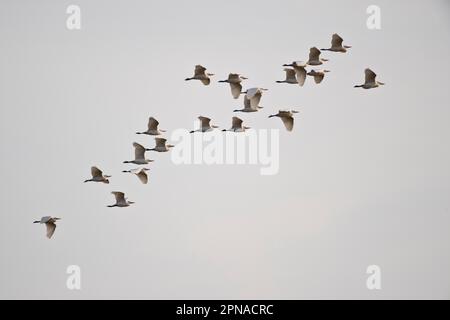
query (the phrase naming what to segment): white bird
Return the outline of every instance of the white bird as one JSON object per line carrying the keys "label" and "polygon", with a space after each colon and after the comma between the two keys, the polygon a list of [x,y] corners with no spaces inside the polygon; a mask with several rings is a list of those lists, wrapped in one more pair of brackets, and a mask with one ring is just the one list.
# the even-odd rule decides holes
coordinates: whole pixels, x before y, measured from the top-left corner
{"label": "white bird", "polygon": [[279,110],[278,114],[270,115],[269,118],[274,117],[280,117],[287,131],[292,131],[294,123],[293,113],[298,113],[298,111],[292,110],[291,111],[285,110]]}
{"label": "white bird", "polygon": [[286,75],[286,76],[285,80],[279,80],[275,82],[277,83],[283,83],[294,84],[298,84],[298,82],[296,78],[296,73],[295,69],[286,68],[282,69],[285,71]]}
{"label": "white bird", "polygon": [[138,143],[134,142],[133,145],[133,146],[135,149],[135,160],[125,161],[122,163],[131,163],[140,165],[144,165],[154,161],[155,160],[145,159],[145,151],[146,151],[150,150],[143,147],[143,146]]}
{"label": "white bird", "polygon": [[308,65],[319,65],[323,64],[323,62],[329,61],[329,59],[321,58],[320,57],[321,52],[318,48],[314,47],[312,47],[311,49],[310,47],[309,59],[307,62]]}
{"label": "white bird", "polygon": [[321,70],[317,70],[313,69],[306,74],[314,77],[314,80],[316,84],[320,84],[322,81],[326,73],[331,72],[328,70],[323,69]]}
{"label": "white bird", "polygon": [[34,221],[34,223],[36,223],[45,224],[46,226],[47,233],[46,236],[50,239],[54,233],[54,232],[56,228],[56,221],[62,219],[60,218],[48,216],[45,216],[40,219],[42,220]]}
{"label": "white bird", "polygon": [[242,92],[242,87],[241,83],[243,79],[244,80],[248,79],[248,78],[235,73],[231,73],[228,75],[228,79],[218,81],[221,83],[230,83],[231,93],[234,99],[238,99],[240,95]]}
{"label": "white bird", "polygon": [[210,123],[211,119],[206,117],[200,116],[198,118],[200,121],[200,127],[199,129],[190,131],[190,133],[199,132],[207,132],[211,131],[216,128],[218,128],[218,126],[212,125]]}
{"label": "white bird", "polygon": [[159,135],[163,133],[161,132],[166,132],[166,130],[158,129],[159,122],[154,118],[152,117],[150,117],[148,123],[148,127],[147,131],[140,132],[136,132],[136,134],[140,134],[155,135]]}
{"label": "white bird", "polygon": [[125,170],[121,171],[124,173],[131,173],[136,175],[143,184],[147,184],[148,180],[148,176],[146,172],[147,171],[151,170],[147,168],[135,168],[137,169]]}
{"label": "white bird", "polygon": [[332,35],[331,46],[330,48],[325,49],[321,49],[322,51],[326,51],[339,52],[344,53],[348,51],[346,50],[352,47],[347,45],[342,45],[343,41],[343,38],[342,38],[337,34],[336,33]]}
{"label": "white bird", "polygon": [[206,72],[206,68],[200,65],[196,65],[195,67],[194,76],[189,78],[184,79],[187,81],[192,80],[199,80],[205,85],[209,85],[210,83],[210,77],[214,75],[214,74]]}
{"label": "white bird", "polygon": [[232,127],[229,129],[223,129],[222,131],[240,132],[244,132],[246,129],[250,129],[250,127],[243,126],[243,120],[237,117],[232,117]]}
{"label": "white bird", "polygon": [[356,88],[361,87],[365,89],[369,89],[379,87],[379,85],[384,85],[385,83],[380,82],[376,80],[376,76],[377,76],[371,69],[367,68],[365,70],[365,83],[361,85],[355,85],[354,87]]}
{"label": "white bird", "polygon": [[102,182],[108,184],[109,184],[109,182],[108,178],[112,177],[109,175],[103,175],[103,173],[101,170],[94,166],[91,167],[91,172],[92,178],[84,181],[85,183],[88,182]]}
{"label": "white bird", "polygon": [[301,61],[295,61],[290,64],[285,64],[282,66],[286,66],[293,67],[295,71],[297,83],[301,86],[303,86],[306,78],[307,72],[305,68],[307,65],[307,64]]}
{"label": "white bird", "polygon": [[129,201],[128,202],[127,198],[125,198],[125,194],[122,192],[112,191],[114,192],[110,192],[115,196],[116,202],[116,203],[112,205],[108,205],[107,207],[127,207],[135,202]]}
{"label": "white bird", "polygon": [[259,103],[261,99],[263,91],[267,91],[269,89],[261,88],[252,88],[245,91],[246,95],[244,97],[244,108],[242,109],[236,109],[232,112],[255,112],[264,107],[259,107]]}
{"label": "white bird", "polygon": [[155,147],[151,149],[147,149],[145,150],[149,151],[166,152],[170,150],[170,148],[173,148],[174,146],[175,145],[167,144],[165,143],[168,141],[164,138],[155,138]]}

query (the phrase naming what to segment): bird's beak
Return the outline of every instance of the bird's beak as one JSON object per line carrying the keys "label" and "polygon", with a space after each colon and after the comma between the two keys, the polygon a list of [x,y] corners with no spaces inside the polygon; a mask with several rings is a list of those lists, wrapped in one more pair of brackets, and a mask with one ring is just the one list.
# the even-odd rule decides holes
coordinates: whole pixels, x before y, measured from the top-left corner
{"label": "bird's beak", "polygon": [[322,58],[322,60],[326,62],[330,60],[328,59]]}
{"label": "bird's beak", "polygon": [[241,75],[241,79],[246,80],[248,79],[248,77],[242,76]]}
{"label": "bird's beak", "polygon": [[324,70],[324,72],[328,72],[327,73],[331,71],[329,70]]}
{"label": "bird's beak", "polygon": [[284,67],[293,67],[293,64],[283,64]]}
{"label": "bird's beak", "polygon": [[168,148],[172,148],[176,146],[174,145],[168,144],[167,146]]}

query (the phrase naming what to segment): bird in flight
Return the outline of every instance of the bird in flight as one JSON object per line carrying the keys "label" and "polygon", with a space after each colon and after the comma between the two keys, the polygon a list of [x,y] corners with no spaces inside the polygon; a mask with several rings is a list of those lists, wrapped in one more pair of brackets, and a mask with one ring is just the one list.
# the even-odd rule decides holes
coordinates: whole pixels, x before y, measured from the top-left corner
{"label": "bird in flight", "polygon": [[314,77],[314,80],[316,84],[320,84],[322,81],[326,73],[330,72],[330,71],[325,69],[319,70],[313,69],[306,74]]}
{"label": "bird in flight", "polygon": [[60,220],[60,218],[48,216],[45,216],[41,218],[41,220],[34,221],[33,223],[45,224],[46,226],[46,232],[47,230],[46,237],[50,239],[53,235],[56,228],[56,224],[55,224],[57,220]]}
{"label": "bird in flight", "polygon": [[146,131],[140,132],[136,132],[136,134],[156,135],[160,135],[164,132],[166,132],[166,130],[158,129],[159,122],[154,118],[152,117],[150,117],[148,123],[148,127]]}
{"label": "bird in flight", "polygon": [[229,129],[224,129],[221,131],[239,132],[243,132],[247,129],[250,129],[250,127],[243,126],[243,120],[237,117],[232,117],[232,127]]}
{"label": "bird in flight", "polygon": [[121,172],[126,173],[131,173],[136,175],[143,184],[147,184],[148,180],[148,176],[146,172],[147,171],[151,170],[147,168],[135,168],[137,169],[124,170]]}
{"label": "bird in flight", "polygon": [[114,192],[110,192],[115,196],[116,202],[116,203],[112,205],[108,205],[108,207],[127,207],[135,203],[126,199],[128,198],[125,198],[125,194],[123,192],[113,191]]}
{"label": "bird in flight", "polygon": [[360,85],[356,85],[353,87],[357,88],[362,87],[360,88],[369,89],[379,87],[380,85],[384,85],[385,83],[377,81],[376,78],[377,75],[371,70],[372,69],[367,68],[365,70],[365,80],[364,84]]}
{"label": "bird in flight", "polygon": [[241,83],[243,79],[244,80],[248,79],[248,78],[235,73],[231,73],[228,75],[228,79],[218,81],[221,83],[230,83],[231,93],[234,99],[238,99],[242,92],[242,87]]}
{"label": "bird in flight", "polygon": [[196,65],[195,68],[194,75],[195,76],[184,79],[187,81],[192,80],[199,80],[205,85],[209,85],[210,83],[210,77],[214,75],[214,74],[206,72],[206,68],[200,65]]}
{"label": "bird in flight", "polygon": [[263,92],[268,90],[269,89],[261,88],[252,88],[245,91],[244,102],[244,108],[242,109],[236,109],[232,112],[257,112],[258,110],[264,108],[259,106],[259,105]]}
{"label": "bird in flight", "polygon": [[276,114],[270,115],[269,118],[275,117],[279,117],[282,121],[287,131],[291,131],[293,130],[294,120],[293,114],[298,113],[298,111],[294,110],[288,111],[290,110],[278,110],[280,111]]}
{"label": "bird in flight", "polygon": [[321,51],[316,47],[312,47],[311,49],[310,47],[309,59],[306,64],[314,66],[323,64],[323,62],[329,61],[329,59],[321,58],[320,57]]}
{"label": "bird in flight", "polygon": [[176,147],[173,145],[165,143],[168,141],[164,138],[155,138],[155,147],[150,149],[146,149],[147,151],[166,152],[170,150],[170,148]]}
{"label": "bird in flight", "polygon": [[218,126],[212,125],[210,123],[211,119],[203,116],[199,116],[198,118],[200,121],[200,127],[199,129],[190,131],[190,133],[199,132],[208,132],[213,130],[216,128],[218,128]]}
{"label": "bird in flight", "polygon": [[144,165],[154,161],[155,160],[145,159],[145,151],[147,151],[150,149],[147,149],[138,143],[135,142],[134,141],[133,146],[135,150],[135,160],[125,161],[122,163],[131,163],[140,165]]}
{"label": "bird in flight", "polygon": [[88,182],[101,182],[107,184],[109,184],[109,182],[108,178],[112,177],[109,175],[103,175],[103,172],[95,166],[92,166],[91,168],[91,172],[92,178],[84,181],[85,183]]}
{"label": "bird in flight", "polygon": [[307,64],[301,61],[295,61],[290,64],[284,64],[283,66],[287,67],[291,67],[294,69],[296,78],[296,82],[287,82],[290,83],[297,83],[301,86],[303,86],[306,79],[307,72],[305,68],[307,65]]}
{"label": "bird in flight", "polygon": [[346,50],[352,47],[347,45],[342,45],[343,41],[343,38],[336,34],[336,33],[332,35],[331,46],[330,48],[321,49],[322,51],[326,51],[339,52],[344,53],[348,51]]}

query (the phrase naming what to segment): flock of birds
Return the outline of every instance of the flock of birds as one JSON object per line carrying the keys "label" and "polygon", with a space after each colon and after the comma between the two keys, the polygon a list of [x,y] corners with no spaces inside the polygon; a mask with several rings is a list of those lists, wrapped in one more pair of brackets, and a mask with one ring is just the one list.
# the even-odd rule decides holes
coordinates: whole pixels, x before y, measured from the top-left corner
{"label": "flock of birds", "polygon": [[[284,64],[285,80],[275,81],[281,83],[304,85],[307,76],[313,77],[316,84],[320,84],[329,70],[323,69],[313,69],[307,71],[307,67],[321,65],[330,60],[320,57],[322,51],[345,53],[351,46],[343,45],[343,39],[337,34],[333,34],[330,48],[319,49],[315,47],[310,48],[308,61],[295,61],[289,64]],[[242,91],[242,81],[247,80],[244,76],[231,72],[226,80],[217,81],[221,83],[229,83],[232,97],[237,100],[244,93],[244,107],[233,111],[247,113],[256,112],[263,108],[259,104],[264,91],[269,89],[257,87]],[[135,154],[134,159],[122,162],[127,164],[146,165],[154,161],[145,157],[145,151],[168,152],[174,145],[167,144],[166,138],[155,137],[155,147],[150,149],[145,147],[138,143],[133,143]],[[275,114],[269,115],[269,118],[276,117],[281,119],[287,131],[292,131],[294,123],[294,114],[299,112],[295,110],[280,110]],[[214,74],[208,73],[206,68],[196,64],[193,76],[185,79],[186,81],[199,80],[206,86],[211,83],[211,78]],[[363,84],[353,86],[356,88],[373,89],[385,84],[376,80],[376,75],[371,69],[365,68],[365,80]],[[162,135],[166,130],[159,129],[159,122],[154,118],[150,116],[146,131],[135,133],[153,136]],[[94,166],[91,169],[91,177],[83,182],[98,182],[108,184],[111,176],[103,174],[102,170]],[[51,238],[56,228],[57,217],[46,216],[33,223],[46,224],[47,237]],[[134,203],[126,198],[124,192],[112,191],[116,202],[106,207],[127,207]],[[199,129],[190,131],[190,133],[199,132],[209,132],[219,127],[211,124],[211,119],[203,116],[199,116],[200,125]],[[125,173],[135,174],[143,184],[147,184],[148,180],[147,172],[149,168],[143,167],[121,171]],[[233,116],[231,129],[224,129],[221,131],[242,132],[251,127],[243,126],[243,119]]]}

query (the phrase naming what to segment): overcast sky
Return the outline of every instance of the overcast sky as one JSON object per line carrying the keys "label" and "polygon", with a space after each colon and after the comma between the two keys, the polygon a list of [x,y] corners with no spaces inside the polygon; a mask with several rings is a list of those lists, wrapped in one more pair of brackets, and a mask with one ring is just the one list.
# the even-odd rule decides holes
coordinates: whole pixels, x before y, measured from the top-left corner
{"label": "overcast sky", "polygon": [[[448,1],[270,1],[55,1],[0,1],[0,136],[1,148],[0,298],[85,298],[214,299],[393,298],[450,298],[450,193],[449,106],[450,6]],[[134,134],[145,129],[149,115],[157,118],[168,134],[178,128],[192,129],[197,115],[210,116],[220,127],[230,127],[233,109],[242,107],[242,100],[234,100],[227,85],[216,82],[235,71],[249,77],[243,87],[268,87],[260,103],[264,108],[258,113],[241,115],[251,128],[280,129],[280,165],[278,175],[263,176],[256,165],[175,165],[168,154],[153,154],[148,186],[140,184],[136,177],[119,172],[132,167],[121,163],[133,157],[133,140],[152,148],[153,138]],[[319,86],[308,78],[304,87],[274,83],[284,77],[282,64],[307,59],[309,47],[328,47],[335,31],[352,47],[347,54],[324,52],[330,72]],[[285,132],[280,120],[266,117],[280,108],[300,109],[293,132]],[[353,85],[363,83],[365,67],[370,67],[386,85],[373,90],[353,89]],[[208,88],[197,81],[184,82],[198,63],[216,75]],[[382,274],[382,291],[366,289],[366,267],[379,264]],[[71,3],[81,6],[81,30],[69,31],[66,27],[66,9]],[[81,291],[66,289],[66,267],[75,264],[81,267]],[[31,222],[47,215],[62,217],[52,239],[45,238],[45,227]],[[368,30],[366,8],[373,3],[381,7],[381,30]],[[89,177],[92,164],[113,176],[109,185],[82,182]],[[124,191],[135,204],[128,208],[107,208],[113,201],[112,190]]]}

